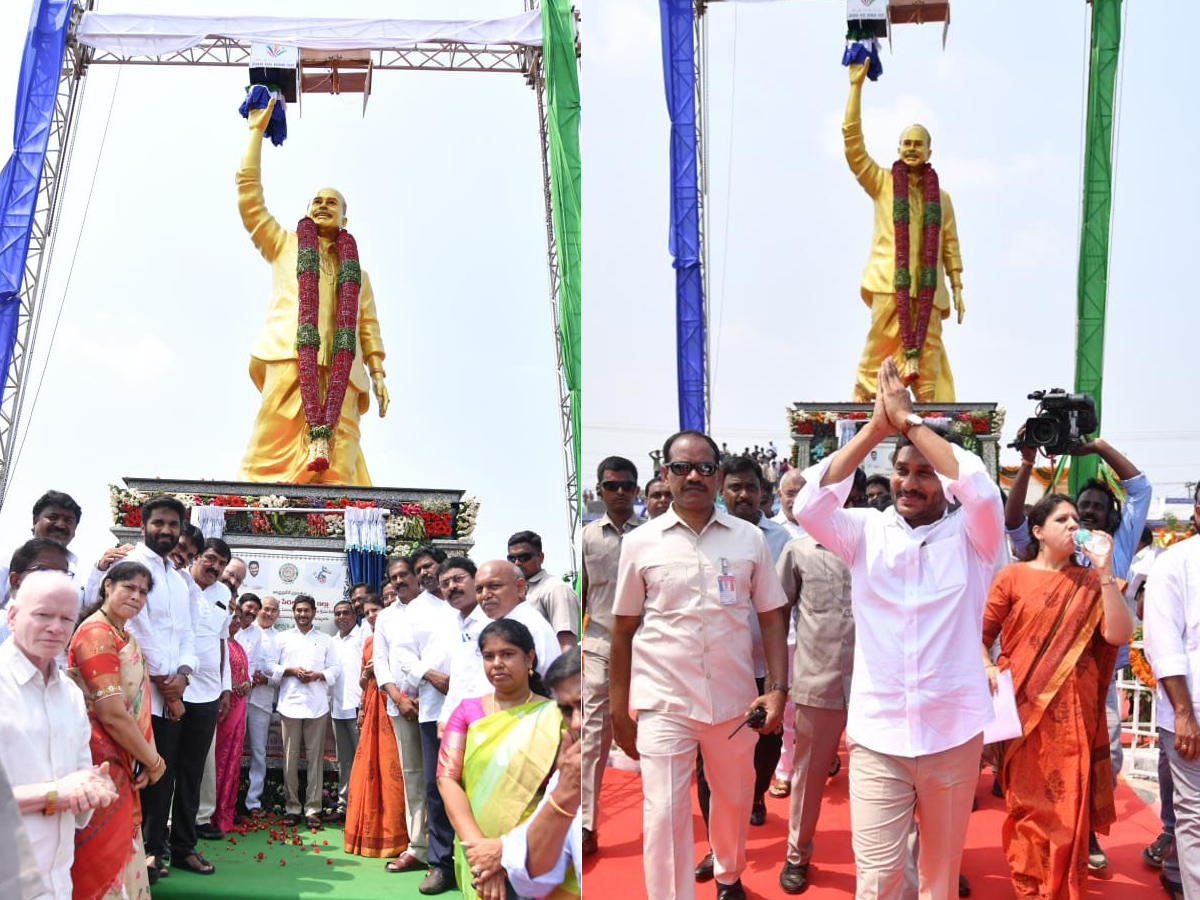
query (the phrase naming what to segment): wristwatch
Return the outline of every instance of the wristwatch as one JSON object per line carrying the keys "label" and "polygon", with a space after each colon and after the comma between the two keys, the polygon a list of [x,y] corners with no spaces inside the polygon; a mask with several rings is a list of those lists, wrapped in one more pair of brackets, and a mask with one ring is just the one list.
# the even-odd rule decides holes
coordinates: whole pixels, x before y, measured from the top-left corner
{"label": "wristwatch", "polygon": [[905,416],[904,423],[901,427],[901,433],[907,437],[912,427],[921,426],[925,424],[924,419],[915,412],[911,412]]}
{"label": "wristwatch", "polygon": [[786,684],[778,683],[773,683],[768,686],[766,693],[777,691],[780,691],[786,694],[789,693],[789,688]]}

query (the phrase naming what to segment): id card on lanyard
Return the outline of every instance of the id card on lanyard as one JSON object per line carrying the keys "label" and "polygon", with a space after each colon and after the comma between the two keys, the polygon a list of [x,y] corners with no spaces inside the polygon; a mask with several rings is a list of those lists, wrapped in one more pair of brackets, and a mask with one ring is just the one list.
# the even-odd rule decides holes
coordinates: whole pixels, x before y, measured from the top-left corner
{"label": "id card on lanyard", "polygon": [[737,600],[736,581],[735,576],[729,573],[729,561],[723,557],[718,561],[722,572],[717,577],[719,602],[722,606],[731,606],[736,604]]}

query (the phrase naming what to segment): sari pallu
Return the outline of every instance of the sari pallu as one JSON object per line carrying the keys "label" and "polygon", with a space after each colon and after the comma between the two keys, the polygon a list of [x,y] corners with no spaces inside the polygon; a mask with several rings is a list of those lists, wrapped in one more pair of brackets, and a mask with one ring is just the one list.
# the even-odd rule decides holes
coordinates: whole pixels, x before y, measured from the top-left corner
{"label": "sari pallu", "polygon": [[94,704],[110,696],[121,695],[127,710],[148,742],[152,740],[148,674],[142,654],[133,635],[120,636],[99,611],[85,621],[73,636],[68,654],[68,674],[84,692],[91,728],[91,750],[94,764],[109,762],[109,772],[119,796],[110,806],[95,809],[86,827],[76,831],[72,879],[74,900],[95,900],[109,896],[121,897],[123,888],[131,900],[150,896],[141,837],[140,796],[133,788],[132,756],[115,742],[95,715]]}
{"label": "sari pallu", "polygon": [[[477,824],[485,837],[498,838],[525,820],[538,805],[557,755],[563,723],[558,707],[550,701],[537,701],[502,710],[475,721],[468,727],[463,754],[462,783]],[[465,900],[476,900],[477,895],[471,884],[472,876],[461,841],[455,836],[456,875]]]}
{"label": "sari pallu", "polygon": [[1057,573],[1015,563],[1000,572],[993,583],[984,619],[983,641],[989,644],[999,631],[1001,643],[1000,667],[1011,669],[1023,736],[1003,744],[1000,776],[1009,813],[1001,830],[1017,896],[1064,898],[1080,897],[1087,872],[1088,830],[1106,833],[1115,816],[1105,705],[1117,651],[1101,635],[1103,610],[1097,573],[1072,564]]}

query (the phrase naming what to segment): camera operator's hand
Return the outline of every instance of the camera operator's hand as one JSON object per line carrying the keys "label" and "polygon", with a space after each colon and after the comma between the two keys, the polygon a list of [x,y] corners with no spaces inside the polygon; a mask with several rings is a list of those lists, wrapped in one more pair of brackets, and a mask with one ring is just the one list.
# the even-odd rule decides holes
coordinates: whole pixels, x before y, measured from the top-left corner
{"label": "camera operator's hand", "polygon": [[1100,448],[1098,444],[1099,439],[1097,438],[1084,443],[1072,450],[1068,451],[1066,455],[1075,456],[1083,456],[1096,454],[1100,453]]}
{"label": "camera operator's hand", "polygon": [[1036,446],[1024,445],[1025,426],[1021,425],[1016,434],[1016,442],[1019,447],[1022,463],[1032,466],[1036,461],[1038,450]]}

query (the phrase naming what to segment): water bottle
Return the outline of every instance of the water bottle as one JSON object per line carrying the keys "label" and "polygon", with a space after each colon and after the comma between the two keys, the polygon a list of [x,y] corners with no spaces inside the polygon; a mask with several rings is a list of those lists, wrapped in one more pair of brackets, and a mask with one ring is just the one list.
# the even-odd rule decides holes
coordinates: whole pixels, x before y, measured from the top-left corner
{"label": "water bottle", "polygon": [[1075,532],[1075,542],[1078,548],[1089,550],[1091,554],[1102,558],[1108,551],[1112,544],[1112,538],[1105,533],[1081,528]]}

